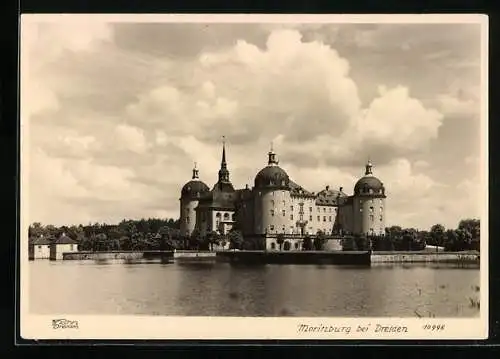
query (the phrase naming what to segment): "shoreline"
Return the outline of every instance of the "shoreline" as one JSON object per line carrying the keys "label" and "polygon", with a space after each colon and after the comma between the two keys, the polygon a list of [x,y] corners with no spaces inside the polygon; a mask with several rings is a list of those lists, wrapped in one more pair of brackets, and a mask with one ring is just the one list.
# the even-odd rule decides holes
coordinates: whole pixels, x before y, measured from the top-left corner
{"label": "shoreline", "polygon": [[430,252],[420,251],[411,252],[407,251],[381,252],[359,251],[236,251],[229,250],[221,251],[170,251],[131,251],[73,252],[63,253],[62,261],[90,261],[99,263],[112,262],[135,263],[145,263],[158,262],[167,263],[175,261],[214,262],[222,262],[252,264],[318,264],[341,265],[372,265],[421,263],[474,264],[480,265],[480,254],[474,251],[462,252]]}

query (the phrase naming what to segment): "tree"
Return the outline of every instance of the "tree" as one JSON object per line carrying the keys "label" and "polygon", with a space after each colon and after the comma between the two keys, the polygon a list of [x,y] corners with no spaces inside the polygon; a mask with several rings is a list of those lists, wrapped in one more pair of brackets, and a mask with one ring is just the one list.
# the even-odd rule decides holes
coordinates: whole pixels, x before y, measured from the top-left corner
{"label": "tree", "polygon": [[231,230],[229,233],[229,238],[230,248],[233,249],[241,249],[244,241],[244,239],[241,232],[238,230]]}
{"label": "tree", "polygon": [[307,233],[303,239],[302,246],[302,248],[304,251],[308,251],[312,250],[313,246],[313,243],[311,238]]}
{"label": "tree", "polygon": [[220,242],[221,238],[220,234],[214,231],[211,231],[207,236],[207,244],[208,244],[211,251],[213,251],[214,245],[218,245]]}
{"label": "tree", "polygon": [[189,248],[191,249],[195,249],[199,250],[202,245],[203,245],[203,239],[199,230],[195,229],[191,234],[190,238],[189,239]]}
{"label": "tree", "polygon": [[445,227],[440,224],[436,224],[431,227],[430,232],[430,238],[432,241],[431,243],[436,246],[436,251],[438,251],[438,246],[443,246],[445,241]]}
{"label": "tree", "polygon": [[445,251],[455,251],[457,247],[458,236],[457,235],[457,231],[452,229],[449,229],[445,231],[444,242]]}
{"label": "tree", "polygon": [[318,231],[316,235],[313,243],[314,249],[318,251],[323,250],[326,239],[326,238],[323,232],[322,231]]}
{"label": "tree", "polygon": [[285,238],[285,235],[283,233],[279,233],[276,238],[277,238],[276,241],[279,246],[280,251],[282,250],[282,246],[284,242]]}

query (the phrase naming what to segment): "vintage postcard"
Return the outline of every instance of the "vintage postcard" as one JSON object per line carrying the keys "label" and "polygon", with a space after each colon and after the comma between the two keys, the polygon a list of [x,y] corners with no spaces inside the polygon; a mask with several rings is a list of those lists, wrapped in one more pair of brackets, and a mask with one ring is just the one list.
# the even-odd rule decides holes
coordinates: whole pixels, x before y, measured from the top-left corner
{"label": "vintage postcard", "polygon": [[488,17],[481,15],[32,15],[21,16],[21,218],[20,241],[20,330],[23,339],[485,339],[488,334],[487,52]]}

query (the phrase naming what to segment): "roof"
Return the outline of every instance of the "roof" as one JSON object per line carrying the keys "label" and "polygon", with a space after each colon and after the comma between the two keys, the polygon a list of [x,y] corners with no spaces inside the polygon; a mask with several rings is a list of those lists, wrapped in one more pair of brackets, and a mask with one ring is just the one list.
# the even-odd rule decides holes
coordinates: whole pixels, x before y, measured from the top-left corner
{"label": "roof", "polygon": [[32,244],[35,245],[50,245],[52,242],[48,239],[45,237],[40,237],[32,240]]}
{"label": "roof", "polygon": [[209,187],[203,182],[197,179],[193,179],[185,184],[182,189],[181,191],[181,195],[183,198],[188,197],[198,197],[205,193],[209,191]]}
{"label": "roof", "polygon": [[368,175],[359,179],[355,185],[354,189],[354,193],[357,194],[361,194],[362,192],[366,193],[370,191],[370,190],[375,194],[380,194],[378,193],[384,194],[385,190],[385,189],[382,182],[376,177],[372,175]]}
{"label": "roof", "polygon": [[63,234],[59,238],[52,242],[54,244],[77,244],[77,242],[69,237]]}
{"label": "roof", "polygon": [[314,196],[314,194],[308,191],[301,186],[291,180],[290,181],[290,191],[292,195],[297,196]]}
{"label": "roof", "polygon": [[256,176],[254,182],[255,188],[288,188],[290,180],[288,175],[282,168],[277,165],[268,165],[259,171]]}
{"label": "roof", "polygon": [[237,198],[237,194],[233,187],[231,183],[221,182],[217,182],[212,190],[202,195],[199,200],[198,208],[210,208],[230,210],[235,208],[234,203]]}
{"label": "roof", "polygon": [[341,203],[343,203],[343,199],[347,197],[347,196],[344,192],[330,189],[328,185],[325,189],[317,193],[316,204],[322,206],[335,206]]}

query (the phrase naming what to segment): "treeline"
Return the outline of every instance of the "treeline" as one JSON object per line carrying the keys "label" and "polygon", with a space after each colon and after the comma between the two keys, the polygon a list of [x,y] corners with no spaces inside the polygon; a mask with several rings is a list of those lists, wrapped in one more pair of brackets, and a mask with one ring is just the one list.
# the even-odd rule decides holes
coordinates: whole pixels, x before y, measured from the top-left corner
{"label": "treeline", "polygon": [[[190,236],[182,235],[179,229],[179,221],[172,219],[151,219],[125,220],[116,225],[101,223],[72,226],[64,226],[58,227],[34,222],[29,228],[29,236],[30,240],[43,237],[51,241],[64,234],[78,242],[81,251],[90,251],[167,250],[171,249],[186,250],[212,250],[216,248],[222,248],[252,250],[265,249],[265,243],[257,239],[244,239],[239,230],[233,230],[224,236],[213,231],[203,238],[196,229]],[[465,219],[460,221],[456,229],[446,229],[443,225],[437,224],[432,226],[429,231],[395,226],[386,228],[384,236],[368,236],[364,235],[346,236],[343,241],[344,250],[404,251],[415,251],[424,249],[428,245],[443,247],[447,251],[480,250],[480,221],[476,219]],[[302,250],[322,250],[328,237],[323,232],[318,234],[304,237],[302,244]],[[289,244],[286,240],[285,235],[278,235],[276,242],[281,249],[290,250]]]}
{"label": "treeline", "polygon": [[480,220],[476,219],[465,219],[460,221],[457,228],[453,229],[446,229],[442,224],[435,224],[428,230],[417,230],[413,228],[402,228],[399,226],[393,226],[386,228],[384,236],[369,236],[357,235],[345,240],[344,247],[347,250],[360,250],[387,251],[416,251],[423,250],[426,246],[430,245],[438,247],[442,247],[444,251],[453,251],[480,250]]}
{"label": "treeline", "polygon": [[116,225],[101,223],[73,226],[64,226],[58,227],[51,225],[44,226],[40,223],[34,223],[29,226],[29,240],[42,237],[52,242],[63,234],[78,242],[80,251],[114,251],[167,250],[171,249],[188,250],[212,250],[218,246],[240,248],[257,249],[253,242],[243,243],[243,238],[240,232],[234,231],[226,236],[222,236],[215,232],[211,232],[204,238],[195,230],[191,236],[180,235],[179,220],[167,219],[124,220]]}

